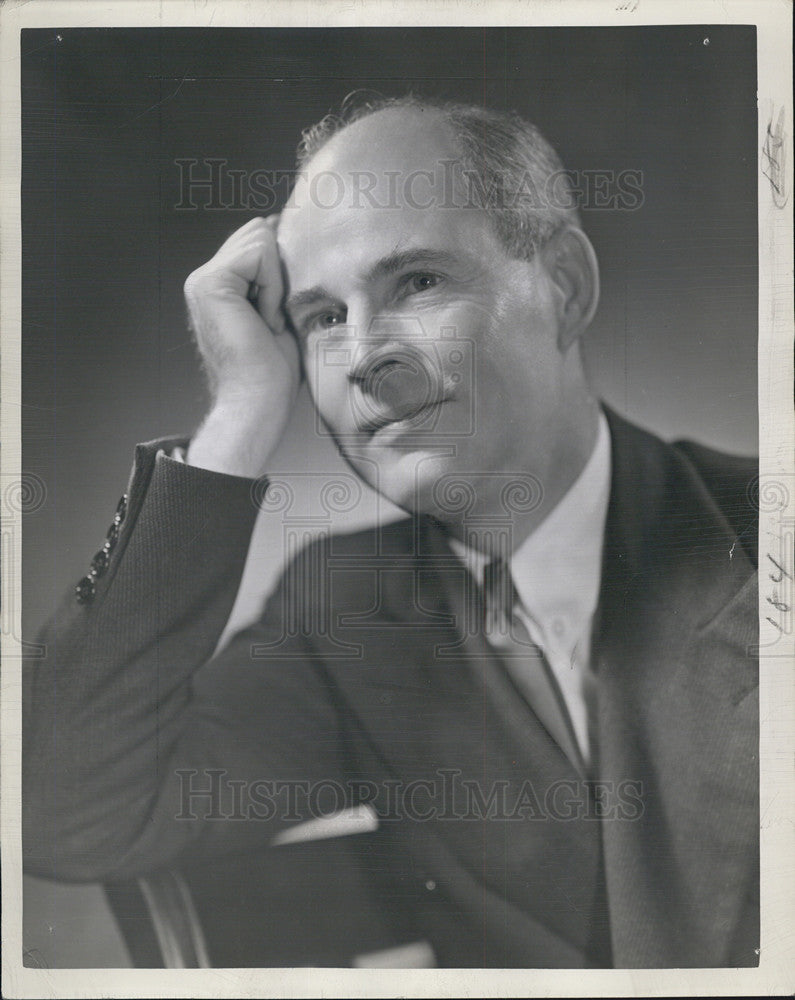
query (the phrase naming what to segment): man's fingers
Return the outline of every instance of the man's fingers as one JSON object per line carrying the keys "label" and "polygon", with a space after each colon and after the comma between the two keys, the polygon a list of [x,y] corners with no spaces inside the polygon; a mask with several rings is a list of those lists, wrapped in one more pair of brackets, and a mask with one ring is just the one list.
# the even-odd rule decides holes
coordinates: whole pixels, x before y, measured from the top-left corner
{"label": "man's fingers", "polygon": [[259,266],[254,281],[258,287],[258,308],[266,323],[276,334],[286,328],[282,308],[284,289],[280,259],[274,230],[270,229],[267,235],[262,238]]}
{"label": "man's fingers", "polygon": [[252,219],[231,234],[218,250],[216,256],[220,255],[229,249],[234,249],[236,245],[246,241],[249,236],[266,227],[270,228],[269,219],[259,216]]}
{"label": "man's fingers", "polygon": [[282,331],[286,327],[281,305],[284,292],[281,263],[276,242],[277,215],[267,219],[259,218],[252,220],[233,234],[210,261],[191,275],[186,284],[186,293],[190,299],[196,299],[198,295],[230,291],[248,301],[274,333]]}
{"label": "man's fingers", "polygon": [[272,332],[280,332],[286,327],[281,307],[284,290],[281,265],[276,242],[276,231],[280,215],[276,213],[266,218],[258,217],[251,220],[233,234],[216,255],[219,264],[227,266],[248,285],[246,297],[253,303]]}

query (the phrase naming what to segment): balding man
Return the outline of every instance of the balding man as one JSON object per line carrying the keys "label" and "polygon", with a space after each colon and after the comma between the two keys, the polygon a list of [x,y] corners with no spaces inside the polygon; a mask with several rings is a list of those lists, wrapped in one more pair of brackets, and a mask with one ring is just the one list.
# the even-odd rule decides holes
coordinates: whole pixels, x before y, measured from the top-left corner
{"label": "balding man", "polygon": [[[533,126],[510,114],[409,98],[368,105],[305,132],[295,189],[281,214],[245,224],[185,284],[191,320],[214,396],[210,412],[192,439],[140,445],[132,478],[106,544],[48,632],[47,655],[26,673],[26,854],[30,871],[58,878],[117,880],[244,855],[276,857],[291,843],[355,843],[356,864],[340,861],[339,872],[363,885],[374,939],[347,940],[327,964],[356,964],[362,953],[381,955],[380,963],[513,967],[735,966],[755,964],[758,944],[758,724],[754,646],[757,628],[754,513],[746,497],[755,466],[687,442],[668,445],[622,420],[593,397],[579,347],[598,305],[598,265],[556,154]],[[259,620],[210,660],[235,597],[256,509],[303,376],[319,415],[351,469],[408,515],[376,530],[318,539],[295,556]],[[319,888],[303,917],[326,904]]]}

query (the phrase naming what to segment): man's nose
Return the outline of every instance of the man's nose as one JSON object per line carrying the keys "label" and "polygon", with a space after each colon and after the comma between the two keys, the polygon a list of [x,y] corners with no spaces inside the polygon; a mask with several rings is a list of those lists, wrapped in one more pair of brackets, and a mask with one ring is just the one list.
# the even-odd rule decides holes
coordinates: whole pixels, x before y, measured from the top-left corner
{"label": "man's nose", "polygon": [[415,317],[368,313],[364,310],[349,310],[347,320],[350,340],[354,349],[351,356],[350,374],[352,378],[359,380],[375,359],[383,358],[391,354],[396,362],[415,358],[423,352],[423,344],[427,349],[427,339],[419,319]]}
{"label": "man's nose", "polygon": [[394,390],[387,388],[387,383],[397,386],[400,381],[416,379],[427,369],[427,360],[423,348],[423,332],[419,321],[412,318],[380,314],[368,317],[366,327],[349,314],[348,321],[354,320],[353,327],[354,340],[349,377],[351,381],[357,383],[365,392],[373,396],[380,386],[387,394]]}
{"label": "man's nose", "polygon": [[422,409],[441,395],[438,373],[427,348],[420,323],[401,317],[378,316],[372,320],[364,336],[357,336],[352,354],[349,375],[358,404],[357,423],[367,426],[401,419]]}

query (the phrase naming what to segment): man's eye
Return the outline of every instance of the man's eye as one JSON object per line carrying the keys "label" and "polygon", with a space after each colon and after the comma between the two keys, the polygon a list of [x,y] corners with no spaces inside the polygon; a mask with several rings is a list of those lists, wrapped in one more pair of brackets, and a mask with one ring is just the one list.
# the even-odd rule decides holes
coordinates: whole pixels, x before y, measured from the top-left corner
{"label": "man's eye", "polygon": [[431,273],[419,272],[414,274],[409,275],[407,281],[407,287],[410,292],[421,292],[429,290],[437,286],[440,281],[440,276]]}
{"label": "man's eye", "polygon": [[308,332],[320,330],[327,330],[345,323],[345,315],[338,311],[324,311],[309,319],[305,326]]}

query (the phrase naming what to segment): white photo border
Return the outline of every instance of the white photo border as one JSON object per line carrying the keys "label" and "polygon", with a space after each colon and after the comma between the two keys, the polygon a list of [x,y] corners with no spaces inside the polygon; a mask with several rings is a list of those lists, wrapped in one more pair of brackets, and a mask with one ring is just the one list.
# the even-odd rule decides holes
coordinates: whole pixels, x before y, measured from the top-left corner
{"label": "white photo border", "polygon": [[2,954],[5,997],[275,997],[332,996],[405,997],[757,995],[789,994],[795,989],[795,821],[795,632],[791,581],[787,611],[775,623],[769,616],[771,591],[765,567],[766,552],[791,551],[795,529],[795,415],[793,411],[793,217],[792,4],[786,0],[508,0],[469,3],[464,0],[154,0],[8,0],[0,11],[0,175],[3,183],[0,210],[0,327],[2,331],[2,459],[0,470],[3,485],[18,481],[21,474],[21,222],[20,29],[40,27],[231,27],[498,26],[732,24],[757,26],[758,106],[759,337],[758,360],[760,487],[760,716],[762,916],[760,966],[754,969],[620,970],[422,970],[246,969],[242,970],[38,969],[22,967],[22,857],[20,831],[20,728],[21,532],[3,533],[2,697],[0,727],[2,739]]}

